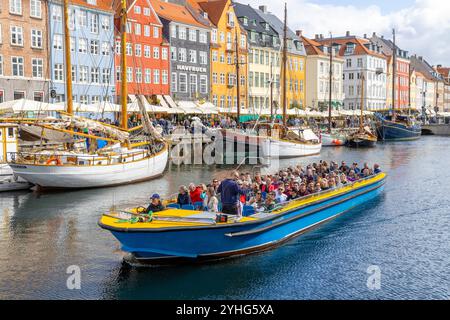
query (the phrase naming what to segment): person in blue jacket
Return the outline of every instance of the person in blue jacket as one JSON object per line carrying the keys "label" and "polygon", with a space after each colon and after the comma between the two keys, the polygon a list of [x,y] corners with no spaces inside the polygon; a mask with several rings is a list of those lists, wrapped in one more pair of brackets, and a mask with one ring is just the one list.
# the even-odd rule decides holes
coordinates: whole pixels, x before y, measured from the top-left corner
{"label": "person in blue jacket", "polygon": [[186,186],[182,185],[181,187],[180,185],[179,192],[177,198],[177,204],[181,205],[180,206],[192,204],[190,196],[188,192],[188,188]]}
{"label": "person in blue jacket", "polygon": [[221,198],[222,208],[222,212],[228,214],[234,215],[238,215],[238,207],[239,197],[241,194],[245,194],[245,191],[240,188],[236,181],[240,178],[239,173],[235,171],[231,175],[231,177],[222,181],[217,190],[217,193],[219,193]]}

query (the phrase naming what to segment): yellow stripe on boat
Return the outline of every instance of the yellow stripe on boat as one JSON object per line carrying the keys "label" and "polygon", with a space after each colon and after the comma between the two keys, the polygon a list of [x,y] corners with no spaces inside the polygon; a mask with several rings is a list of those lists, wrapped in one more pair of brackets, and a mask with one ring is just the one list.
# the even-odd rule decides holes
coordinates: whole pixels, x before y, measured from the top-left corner
{"label": "yellow stripe on boat", "polygon": [[[154,214],[156,217],[172,219],[168,221],[164,220],[154,220],[150,222],[137,222],[125,221],[119,217],[115,217],[110,214],[104,214],[99,222],[104,225],[124,229],[159,229],[185,227],[208,226],[210,224],[199,221],[176,221],[177,218],[198,218],[204,211],[198,211],[168,208],[168,209]],[[290,202],[286,205],[278,210],[273,211],[272,214],[277,215],[304,205],[329,198],[334,196],[372,184],[384,179],[386,175],[384,172],[366,180],[357,181],[350,185],[335,189],[328,192],[310,196]],[[258,217],[242,217],[239,222],[235,223],[232,216],[226,223],[218,223],[218,225],[235,224],[239,224],[248,222],[257,221]],[[136,208],[129,211],[136,213]]]}

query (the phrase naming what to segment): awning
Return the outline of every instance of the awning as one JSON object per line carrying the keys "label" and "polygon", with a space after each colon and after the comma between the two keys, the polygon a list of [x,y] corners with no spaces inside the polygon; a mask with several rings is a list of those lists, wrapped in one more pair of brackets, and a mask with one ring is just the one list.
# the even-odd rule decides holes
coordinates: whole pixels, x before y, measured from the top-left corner
{"label": "awning", "polygon": [[203,112],[194,102],[190,101],[178,101],[178,107],[182,109],[186,114],[203,114]]}
{"label": "awning", "polygon": [[205,102],[203,103],[196,103],[197,107],[201,109],[202,110],[204,114],[218,114],[219,112],[218,108],[213,104],[210,102]]}
{"label": "awning", "polygon": [[4,102],[0,104],[0,110],[11,111],[15,113],[26,112],[32,112],[39,113],[37,112],[59,111],[65,111],[64,103],[60,104],[53,104],[37,101],[25,99],[20,99],[18,100],[13,100]]}

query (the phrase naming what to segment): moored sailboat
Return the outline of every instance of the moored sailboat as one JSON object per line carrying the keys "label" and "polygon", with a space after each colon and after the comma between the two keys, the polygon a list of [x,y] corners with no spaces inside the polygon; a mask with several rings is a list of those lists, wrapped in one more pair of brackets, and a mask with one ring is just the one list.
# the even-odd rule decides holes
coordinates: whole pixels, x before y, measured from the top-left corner
{"label": "moored sailboat", "polygon": [[[61,115],[67,119],[66,127],[62,128],[58,125],[50,128],[68,133],[74,136],[87,138],[86,144],[92,145],[92,141],[102,141],[110,144],[99,148],[93,152],[89,152],[89,146],[84,150],[75,150],[71,147],[58,150],[41,150],[33,152],[19,152],[13,153],[9,164],[16,175],[42,188],[85,188],[100,187],[124,184],[147,180],[162,175],[168,162],[168,145],[152,126],[145,111],[142,101],[138,101],[144,121],[144,137],[132,137],[132,131],[128,129],[127,104],[126,57],[123,53],[121,58],[122,82],[122,99],[121,128],[99,123],[95,121],[73,116],[71,65],[71,57],[68,16],[68,0],[64,0],[64,16],[66,71],[67,113]],[[122,53],[125,52],[126,40],[127,6],[126,1],[122,0],[121,5]],[[103,136],[89,134],[89,129],[102,132]],[[48,127],[49,123],[41,126]]]}

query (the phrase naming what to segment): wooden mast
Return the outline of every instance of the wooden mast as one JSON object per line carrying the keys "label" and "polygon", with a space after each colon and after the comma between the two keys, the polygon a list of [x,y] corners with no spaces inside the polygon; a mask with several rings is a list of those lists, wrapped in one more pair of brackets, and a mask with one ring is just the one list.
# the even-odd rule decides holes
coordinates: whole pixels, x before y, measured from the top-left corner
{"label": "wooden mast", "polygon": [[395,94],[396,74],[396,44],[395,33],[395,29],[393,29],[393,57],[392,76],[392,109],[393,113],[392,120],[395,121],[395,107],[396,103]]}
{"label": "wooden mast", "polygon": [[331,123],[332,121],[332,86],[333,66],[333,42],[332,35],[330,32],[330,38],[331,40],[329,50],[330,57],[329,74],[329,99],[328,118],[328,131],[331,135],[332,127]]}
{"label": "wooden mast", "polygon": [[285,2],[284,18],[284,22],[283,43],[283,47],[282,64],[283,70],[282,79],[283,83],[282,88],[282,98],[283,118],[283,126],[286,127],[286,115],[287,111],[286,98],[286,79],[287,57],[287,5]]}
{"label": "wooden mast", "polygon": [[364,79],[364,74],[365,73],[361,72],[361,101],[360,118],[360,132],[362,133],[364,129],[363,128],[363,118],[364,100],[364,83],[365,77]]}
{"label": "wooden mast", "polygon": [[121,76],[122,80],[121,85],[121,128],[124,130],[128,130],[127,99],[128,94],[127,89],[127,73],[126,52],[127,30],[127,0],[121,0]]}
{"label": "wooden mast", "polygon": [[64,0],[63,4],[64,16],[64,30],[65,52],[65,60],[66,68],[65,66],[66,76],[66,93],[67,111],[71,116],[73,113],[72,76],[71,53],[70,42],[69,17],[69,5],[68,0]]}
{"label": "wooden mast", "polygon": [[237,28],[235,28],[235,50],[236,70],[236,80],[235,78],[236,84],[237,104],[237,125],[239,128],[240,124],[240,69],[239,54],[238,39],[238,35]]}

